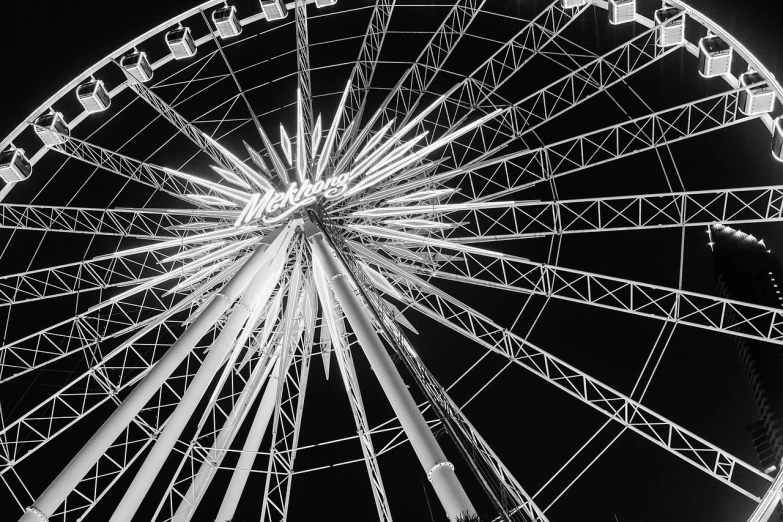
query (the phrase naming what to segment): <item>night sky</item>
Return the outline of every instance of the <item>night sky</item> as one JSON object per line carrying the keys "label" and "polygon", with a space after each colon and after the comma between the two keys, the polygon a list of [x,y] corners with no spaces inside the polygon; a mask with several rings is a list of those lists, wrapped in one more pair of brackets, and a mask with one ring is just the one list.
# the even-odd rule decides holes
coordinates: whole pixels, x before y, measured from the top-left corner
{"label": "night sky", "polygon": [[[731,336],[562,301],[440,283],[445,290],[518,333],[539,346],[625,394],[629,394],[657,338],[673,336],[642,403],[753,465],[759,465],[745,426],[759,418]],[[571,520],[626,522],[681,521],[737,522],[749,517],[753,502],[633,433],[611,425],[535,499],[543,509],[615,438],[619,437],[546,513],[553,522]],[[17,2],[3,8],[0,37],[5,67],[0,135],[5,136],[38,105],[97,60],[142,33],[193,6],[195,2],[142,0],[125,6],[89,1],[32,3]],[[518,367],[503,370],[506,361],[491,354],[450,392],[468,416],[530,494],[534,494],[604,423],[607,418]],[[717,296],[712,274],[712,260],[704,227],[690,227],[683,236],[679,229],[570,235],[560,245],[558,265],[673,287],[678,286],[680,243],[684,245],[683,289]],[[674,145],[671,150],[686,190],[781,185],[783,167],[770,158],[768,133],[759,122],[753,122]],[[377,516],[362,462],[294,477],[290,520],[373,520]],[[72,163],[49,187],[36,180],[12,193],[9,202],[35,203],[83,206],[165,206],[150,191],[127,189],[108,174],[90,177]],[[561,199],[667,192],[666,181],[654,153],[649,152],[564,178],[557,186]],[[783,38],[765,0],[741,2],[694,0],[692,4],[735,36],[774,73],[783,76]],[[117,240],[0,231],[0,274],[85,259],[118,248]],[[306,446],[356,433],[335,360],[327,381],[319,359],[313,361],[300,443]],[[628,82],[657,110],[725,90],[725,83],[698,77],[695,58],[681,50]],[[378,458],[395,520],[426,521],[444,517],[408,444]],[[406,314],[420,334],[410,336],[424,361],[441,383],[449,386],[485,353],[481,347],[412,311]],[[23,472],[33,497],[39,494],[110,410],[94,412],[67,435],[49,445]],[[0,313],[6,342],[73,315],[75,302],[56,299],[45,305],[35,304]],[[560,139],[625,119],[608,98],[599,97],[540,132],[545,141]],[[0,404],[5,417],[50,393],[78,367],[60,368],[11,385],[0,385]],[[311,29],[311,42],[363,34],[369,10],[320,19]],[[390,419],[391,410],[362,354],[354,355],[371,425]],[[295,48],[292,25],[231,51],[237,63]],[[435,7],[399,9],[392,21],[392,30],[432,31],[448,11],[440,1]],[[605,10],[589,10],[567,35],[607,52],[613,32],[592,30],[596,23],[608,26]],[[356,442],[299,453],[297,468],[306,469],[362,456]],[[250,100],[260,115],[294,101],[291,78],[256,90]],[[534,62],[504,88],[507,99],[519,99],[553,73],[551,63]],[[415,58],[428,35],[391,35],[382,59],[405,61]],[[486,58],[495,44],[467,37],[447,66],[458,70]],[[486,246],[539,261],[547,261],[549,238]],[[130,110],[100,136],[100,143],[112,149],[141,128]],[[235,521],[257,520],[263,483],[257,472],[250,481]],[[440,439],[481,513],[491,507],[444,435]],[[341,90],[350,68],[343,66],[313,74],[314,95]],[[295,71],[295,54],[289,54],[247,74],[247,83]],[[774,252],[783,253],[783,224],[737,226],[763,239]],[[337,44],[334,57],[316,49],[311,56],[313,66],[344,61],[357,54],[360,38]],[[491,9],[524,17],[541,10],[547,3],[488,0]],[[149,153],[158,136],[172,137],[172,129],[159,121],[126,154]],[[500,40],[521,23],[487,17],[476,26],[483,36],[495,33]],[[189,160],[176,139],[151,157],[159,163],[180,165]],[[175,468],[166,466],[157,487],[157,497],[145,503],[136,520],[151,516]],[[107,519],[127,480],[123,480],[86,520]],[[260,117],[276,137],[276,122],[282,121],[290,130],[294,112],[290,108]],[[14,520],[22,512],[0,485],[2,519]],[[382,86],[393,85],[403,66],[380,66],[375,80]],[[338,99],[327,95],[314,100],[314,110],[330,120]],[[209,495],[193,520],[213,520],[220,501]],[[100,114],[79,128],[79,133],[95,130],[107,118]],[[548,191],[516,194],[517,199],[549,199]],[[199,100],[181,107],[182,114],[200,114]],[[629,102],[628,113],[638,117],[648,112],[636,102]],[[440,78],[432,87],[440,94],[453,83]],[[239,3],[241,17],[257,8],[248,1]],[[761,496],[761,482],[750,480],[746,487]],[[213,483],[211,492],[229,480],[225,471]],[[369,2],[340,0],[337,5],[366,6]],[[127,90],[117,106],[125,107],[131,98]],[[229,144],[241,151],[241,138],[231,138]],[[252,134],[240,134],[257,147]],[[654,4],[642,3],[648,15]],[[255,32],[267,21],[249,26]]]}

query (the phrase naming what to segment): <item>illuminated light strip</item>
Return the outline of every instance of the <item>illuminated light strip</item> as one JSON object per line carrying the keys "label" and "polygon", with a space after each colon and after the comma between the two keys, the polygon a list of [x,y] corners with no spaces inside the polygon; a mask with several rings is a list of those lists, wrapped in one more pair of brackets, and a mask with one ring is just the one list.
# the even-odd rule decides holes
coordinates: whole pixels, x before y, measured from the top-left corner
{"label": "illuminated light strip", "polygon": [[351,173],[351,180],[357,178],[366,172],[371,172],[380,168],[407,151],[414,145],[420,141],[427,133],[415,138],[408,143],[399,147],[384,157],[379,163],[373,164],[381,156],[390,150],[394,143],[390,140],[373,153],[366,159],[354,167]]}
{"label": "illuminated light strip", "polygon": [[399,203],[413,203],[426,200],[443,197],[444,196],[449,196],[459,191],[459,189],[449,188],[444,189],[439,189],[425,190],[387,200],[384,204]]}
{"label": "illuminated light strip", "polygon": [[[354,166],[355,177],[359,175],[366,168],[382,155],[386,153],[396,145],[397,140],[390,138],[358,165]],[[338,172],[344,168],[347,167],[352,158],[351,158],[350,154],[346,154],[346,156],[342,158],[337,168]],[[358,149],[358,147],[361,142],[361,137],[354,142],[353,147]]]}
{"label": "illuminated light strip", "polygon": [[[360,202],[355,202],[344,206],[339,210],[344,210],[348,208],[352,208],[368,202],[375,201],[410,191],[423,186],[428,186],[436,183],[439,176],[429,177],[428,177],[407,183],[403,185],[396,185],[379,190],[373,193],[364,195]],[[441,158],[441,159],[409,169],[397,176],[394,180],[402,180],[413,177],[434,169],[449,158]]]}
{"label": "illuminated light strip", "polygon": [[312,132],[311,145],[312,150],[313,158],[314,159],[323,134],[322,127],[321,115],[319,114],[315,124]]}
{"label": "illuminated light strip", "polygon": [[[350,137],[350,133],[354,126],[357,122],[354,120],[349,123],[340,139],[337,149],[338,152],[344,148]],[[358,147],[358,142],[351,148]],[[336,170],[340,170],[339,164]]]}
{"label": "illuminated light strip", "polygon": [[456,131],[440,138],[431,144],[426,146],[416,153],[393,164],[378,172],[371,177],[366,178],[347,192],[345,196],[351,196],[363,190],[392,175],[396,172],[435,151],[474,129],[482,125],[487,121],[502,113],[506,109],[500,108],[494,111]]}
{"label": "illuminated light strip", "polygon": [[221,198],[216,196],[206,195],[191,195],[189,197],[202,204],[205,204],[211,206],[225,206],[234,207],[239,206],[236,202]]}
{"label": "illuminated light strip", "polygon": [[[390,153],[374,165],[370,164],[377,158],[373,157],[369,158],[354,170],[351,174],[351,180],[364,174],[366,169],[368,174],[376,172],[406,153],[427,135],[428,131],[417,137],[396,149]],[[369,178],[365,178],[365,184]],[[391,141],[388,143],[392,144],[395,143]]]}
{"label": "illuminated light strip", "polygon": [[280,145],[286,159],[288,163],[289,167],[293,165],[292,156],[292,146],[291,141],[286,132],[284,126],[280,123],[280,138],[281,142]]}
{"label": "illuminated light strip", "polygon": [[420,219],[406,219],[394,220],[391,219],[382,221],[382,223],[405,228],[428,229],[447,229],[454,228],[463,224],[464,223],[452,223],[448,224],[430,220]]}
{"label": "illuminated light strip", "polygon": [[216,270],[223,268],[228,263],[232,260],[229,259],[225,259],[223,260],[203,268],[190,276],[165,293],[164,292],[164,297],[177,292],[201,280],[208,275]]}
{"label": "illuminated light strip", "polygon": [[256,150],[243,140],[243,143],[249,155],[252,162],[266,175],[270,175],[270,171],[263,158]]}
{"label": "illuminated light strip", "polygon": [[427,131],[422,134],[417,136],[405,144],[394,150],[385,157],[378,163],[369,169],[368,174],[376,172],[385,166],[391,163],[401,156],[408,152],[420,141],[430,133]]}
{"label": "illuminated light strip", "polygon": [[447,212],[488,209],[497,208],[509,208],[519,206],[528,202],[515,201],[511,202],[507,201],[494,201],[490,202],[471,202],[451,204],[441,204],[409,206],[384,207],[359,211],[352,213],[351,216],[358,217],[390,217],[411,214],[415,214]]}
{"label": "illuminated light strip", "polygon": [[195,243],[234,236],[257,230],[253,227],[232,228],[227,229],[219,230],[171,240],[164,242],[124,250],[92,258],[96,261],[131,255],[139,253],[144,253],[167,248],[183,246],[187,244]]}
{"label": "illuminated light strip", "polygon": [[358,161],[375,147],[385,135],[386,133],[395,122],[397,118],[393,118],[369,141],[362,151],[357,154],[355,161]]}
{"label": "illuminated light strip", "polygon": [[364,262],[357,260],[358,263],[376,287],[382,291],[401,301],[403,300],[401,295],[399,293],[384,276],[377,272]]}
{"label": "illuminated light strip", "polygon": [[256,127],[269,154],[277,174],[280,179],[285,183],[289,183],[287,169],[278,155],[273,145],[266,134],[260,124]]}
{"label": "illuminated light strip", "polygon": [[[226,245],[218,250],[188,263],[177,269],[171,270],[171,273],[178,273],[182,275],[206,264],[226,257],[258,241],[256,237]],[[168,295],[176,290],[171,290],[164,295]]]}
{"label": "illuminated light strip", "polygon": [[205,139],[209,141],[212,145],[220,150],[224,156],[231,160],[234,166],[244,174],[247,178],[261,189],[266,190],[272,190],[273,188],[270,182],[250,168],[246,165],[233,154],[206,134],[202,133]]}
{"label": "illuminated light strip", "polygon": [[181,252],[163,259],[158,264],[163,264],[186,258],[191,257],[195,257],[203,253],[216,248],[221,247],[225,244],[225,241],[221,241],[209,244],[199,247]]}
{"label": "illuminated light strip", "polygon": [[201,222],[195,222],[179,225],[170,226],[165,228],[166,230],[175,231],[187,231],[213,229],[216,227],[219,227],[223,225],[223,223],[217,222],[209,222],[203,221]]}
{"label": "illuminated light strip", "polygon": [[[210,189],[233,200],[243,203],[247,203],[249,200],[249,196],[246,192],[222,186],[195,176],[174,170],[169,168],[163,167],[163,170],[172,175]],[[188,197],[201,199],[203,196],[192,195]],[[210,198],[214,198],[216,196],[209,196]]]}
{"label": "illuminated light strip", "polygon": [[357,193],[373,186],[377,184],[415,162],[420,160],[419,156],[414,155],[402,159],[382,169],[371,176],[364,179],[354,186],[346,193],[346,197],[351,196]]}
{"label": "illuminated light strip", "polygon": [[318,164],[314,178],[315,181],[322,177],[323,173],[329,162],[329,158],[331,157],[331,150],[336,137],[337,131],[350,88],[350,82],[348,82],[342,96],[327,136]]}
{"label": "illuminated light strip", "polygon": [[445,248],[452,250],[483,255],[495,258],[512,259],[521,259],[527,261],[527,259],[509,255],[494,251],[460,244],[455,244],[448,241],[440,240],[432,238],[426,238],[413,234],[372,225],[354,225],[350,224],[345,227],[367,235],[398,241],[414,243],[428,246]]}
{"label": "illuminated light strip", "polygon": [[210,165],[210,168],[227,181],[233,184],[244,188],[248,190],[252,190],[252,187],[233,172],[227,170],[216,166]]}

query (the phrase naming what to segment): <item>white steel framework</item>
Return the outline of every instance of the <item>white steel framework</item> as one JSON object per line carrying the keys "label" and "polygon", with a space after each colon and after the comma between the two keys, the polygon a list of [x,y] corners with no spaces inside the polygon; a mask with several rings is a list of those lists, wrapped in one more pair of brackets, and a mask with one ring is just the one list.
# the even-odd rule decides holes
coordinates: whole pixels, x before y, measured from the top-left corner
{"label": "white steel framework", "polygon": [[[737,338],[777,351],[783,343],[783,301],[774,270],[764,274],[773,300],[760,305],[721,297],[703,279],[709,247],[703,228],[717,224],[778,233],[783,216],[783,186],[769,177],[781,171],[768,150],[738,168],[729,155],[778,144],[783,91],[773,75],[730,34],[680,0],[665,0],[671,16],[659,25],[650,6],[634,3],[633,31],[610,30],[607,1],[554,1],[537,9],[479,0],[443,1],[428,6],[406,1],[262,0],[251,13],[241,4],[234,36],[221,35],[209,20],[222,1],[203,3],[128,43],[70,82],[0,142],[0,151],[27,158],[33,171],[25,180],[16,163],[0,166],[8,182],[0,191],[0,320],[0,498],[21,522],[235,520],[250,514],[263,522],[342,517],[422,519],[465,521],[547,522],[573,516],[587,499],[606,503],[634,497],[643,481],[722,489],[719,498],[691,495],[714,511],[731,504],[752,522],[766,522],[781,501],[782,473],[756,466],[749,444],[724,435],[736,429],[724,404],[692,406],[664,388],[678,379],[672,359],[708,343],[725,352]],[[188,57],[159,56],[150,65],[155,76],[144,82],[119,65],[128,53],[146,49],[178,26],[195,35]],[[734,67],[712,80],[698,75],[699,35],[716,35],[733,51]],[[105,115],[71,114],[63,98],[89,77],[106,83]],[[582,478],[596,462],[624,479],[616,492]],[[639,255],[641,236],[650,252],[672,254],[674,274]],[[746,113],[748,96],[774,96],[773,111]],[[682,22],[688,37],[662,47],[663,30]],[[570,481],[547,506],[539,495],[557,480]],[[607,424],[618,427],[598,455],[589,455]],[[708,364],[687,378],[697,392],[711,370]],[[601,346],[620,334],[622,347],[608,356]],[[646,332],[660,329],[650,354],[644,347]],[[65,116],[61,126],[46,124],[50,110]],[[746,70],[756,71],[752,86],[738,78]],[[647,356],[640,374],[634,360]]]}

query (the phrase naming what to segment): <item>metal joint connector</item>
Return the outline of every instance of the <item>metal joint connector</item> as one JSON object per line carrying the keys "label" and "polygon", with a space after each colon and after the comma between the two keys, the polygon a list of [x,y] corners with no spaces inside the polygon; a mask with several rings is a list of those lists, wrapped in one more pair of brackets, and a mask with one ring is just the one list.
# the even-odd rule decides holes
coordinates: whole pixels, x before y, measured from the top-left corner
{"label": "metal joint connector", "polygon": [[33,506],[31,506],[26,508],[26,511],[30,512],[36,515],[44,522],[48,522],[48,519],[43,513]]}
{"label": "metal joint connector", "polygon": [[240,303],[237,304],[237,307],[241,307],[245,309],[249,315],[252,313],[252,310],[246,305],[240,302]]}
{"label": "metal joint connector", "polygon": [[443,466],[447,466],[451,468],[453,472],[454,468],[455,469],[453,464],[452,463],[448,461],[443,461],[445,462],[440,462],[435,464],[429,471],[427,475],[428,481],[432,482],[432,475],[436,468]]}

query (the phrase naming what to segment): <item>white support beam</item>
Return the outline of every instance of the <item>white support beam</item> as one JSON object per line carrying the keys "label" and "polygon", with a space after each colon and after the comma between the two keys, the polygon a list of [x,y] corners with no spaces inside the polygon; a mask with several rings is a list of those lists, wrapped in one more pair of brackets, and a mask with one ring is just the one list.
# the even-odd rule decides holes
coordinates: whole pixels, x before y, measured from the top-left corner
{"label": "white support beam", "polygon": [[[195,345],[209,330],[243,290],[247,287],[251,279],[263,264],[266,245],[260,245],[252,259],[246,263],[242,267],[217,295],[206,305],[204,310],[185,332],[157,363],[80,451],[41,495],[36,499],[35,504],[27,509],[19,522],[40,522],[41,518],[48,519],[132,420],[191,351]],[[280,235],[278,239],[289,237],[293,232],[290,223],[285,233]]]}
{"label": "white support beam", "polygon": [[341,270],[337,260],[320,234],[312,237],[313,253],[347,317],[382,387],[405,431],[418,458],[450,520],[455,520],[460,516],[466,514],[474,515],[475,511],[454,472],[453,465],[446,458],[402,380],[361,304]]}
{"label": "white support beam", "polygon": [[392,517],[379,466],[376,453],[373,444],[355,369],[350,345],[344,324],[344,314],[329,287],[328,282],[322,272],[320,266],[316,264],[313,272],[315,284],[321,304],[322,316],[332,344],[354,417],[356,427],[377,509],[380,522],[392,522]]}
{"label": "white support beam", "polygon": [[409,306],[474,341],[483,347],[506,358],[557,387],[591,407],[751,499],[759,501],[757,496],[745,489],[744,484],[748,477],[769,481],[773,480],[759,470],[679,425],[563,361],[499,325],[462,302],[392,265],[381,269],[389,275]]}
{"label": "white support beam", "polygon": [[[191,231],[222,227],[235,221],[238,212],[227,211],[221,216],[200,215],[197,213],[172,209],[127,209],[123,208],[111,209],[58,206],[16,204],[0,203],[0,228],[55,232],[104,235],[154,240],[168,240],[188,235]],[[196,228],[203,223],[203,228]]]}

